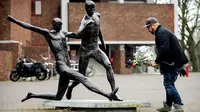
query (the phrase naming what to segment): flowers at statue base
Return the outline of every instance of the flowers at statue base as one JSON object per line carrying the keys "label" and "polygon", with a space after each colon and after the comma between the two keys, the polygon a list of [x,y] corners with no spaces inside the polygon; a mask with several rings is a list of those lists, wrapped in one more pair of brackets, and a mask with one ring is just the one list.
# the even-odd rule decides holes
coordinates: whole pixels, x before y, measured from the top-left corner
{"label": "flowers at statue base", "polygon": [[135,68],[135,64],[133,62],[132,67],[133,68]]}
{"label": "flowers at statue base", "polygon": [[[151,66],[151,62],[155,60],[157,55],[156,56],[155,48],[154,46],[150,47],[151,46],[141,46],[141,48],[140,46],[134,55],[134,59],[133,57],[134,60],[131,62],[133,62],[132,67],[134,69],[139,70],[139,67],[146,67]],[[158,66],[154,67],[157,69],[158,69]]]}

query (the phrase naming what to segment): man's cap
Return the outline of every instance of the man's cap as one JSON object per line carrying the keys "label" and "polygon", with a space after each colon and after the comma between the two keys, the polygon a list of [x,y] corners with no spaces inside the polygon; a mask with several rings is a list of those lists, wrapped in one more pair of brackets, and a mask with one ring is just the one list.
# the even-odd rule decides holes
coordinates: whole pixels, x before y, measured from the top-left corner
{"label": "man's cap", "polygon": [[146,19],[146,23],[144,27],[147,27],[153,24],[158,23],[158,20],[154,17],[150,17]]}

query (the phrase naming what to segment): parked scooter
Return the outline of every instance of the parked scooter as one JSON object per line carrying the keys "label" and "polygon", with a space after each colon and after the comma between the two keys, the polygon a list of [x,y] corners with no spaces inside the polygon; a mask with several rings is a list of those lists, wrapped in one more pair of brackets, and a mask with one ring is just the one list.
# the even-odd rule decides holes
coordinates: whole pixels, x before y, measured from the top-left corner
{"label": "parked scooter", "polygon": [[25,78],[29,77],[33,77],[34,76],[39,80],[45,80],[47,76],[48,72],[48,69],[46,65],[42,63],[36,62],[30,62],[30,59],[28,57],[24,57],[20,59],[19,58],[17,65],[16,63],[16,67],[11,71],[10,76],[10,80],[14,82],[18,81],[20,78],[21,77],[25,77]]}

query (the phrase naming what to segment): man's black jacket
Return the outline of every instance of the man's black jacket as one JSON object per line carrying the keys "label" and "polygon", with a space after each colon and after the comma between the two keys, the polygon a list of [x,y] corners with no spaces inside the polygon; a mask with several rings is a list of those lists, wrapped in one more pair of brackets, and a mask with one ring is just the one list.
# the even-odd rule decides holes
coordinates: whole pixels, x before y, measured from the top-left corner
{"label": "man's black jacket", "polygon": [[[181,68],[184,64],[188,63],[188,60],[180,45],[178,40],[176,36],[170,31],[166,28],[162,26],[159,25],[156,30],[155,33],[155,41],[158,54],[157,58],[156,59],[156,64],[157,62],[160,66],[161,73],[166,73],[172,71],[176,68]],[[174,66],[170,66],[167,64],[171,64],[174,63]]]}

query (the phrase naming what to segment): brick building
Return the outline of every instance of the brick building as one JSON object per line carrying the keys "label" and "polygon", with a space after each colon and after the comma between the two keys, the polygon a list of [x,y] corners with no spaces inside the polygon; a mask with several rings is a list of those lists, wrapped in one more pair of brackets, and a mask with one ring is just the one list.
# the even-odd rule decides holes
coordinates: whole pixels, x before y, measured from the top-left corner
{"label": "brick building", "polygon": [[[85,13],[84,6],[84,0],[1,0],[0,3],[0,52],[0,60],[12,60],[10,61],[3,61],[7,62],[10,68],[5,68],[4,63],[0,61],[0,76],[4,73],[8,74],[13,67],[14,67],[16,63],[16,59],[22,55],[26,55],[36,60],[42,61],[41,60],[40,54],[51,57],[52,61],[54,59],[51,53],[43,36],[34,32],[24,29],[6,20],[7,16],[11,15],[20,20],[41,27],[45,28],[52,29],[52,22],[53,18],[58,17],[62,18],[63,22],[63,29],[72,32],[77,32],[81,20]],[[157,17],[161,24],[173,31],[174,31],[174,5],[172,4],[161,5],[153,4],[151,0],[94,0],[96,3],[96,11],[101,14],[101,28],[107,48],[106,52],[109,58],[114,58],[112,64],[114,72],[118,74],[122,74],[126,73],[131,74],[133,70],[126,68],[126,62],[132,55],[135,50],[136,46],[143,45],[150,45],[154,44],[154,37],[146,31],[147,29],[143,28],[144,22],[147,17],[152,16]],[[80,40],[73,39],[69,39],[68,43],[69,45],[69,52],[72,60],[78,61],[78,51],[80,44]],[[3,57],[11,57],[6,59]]]}

